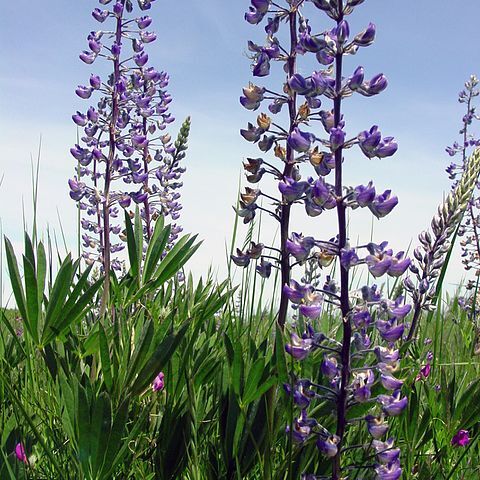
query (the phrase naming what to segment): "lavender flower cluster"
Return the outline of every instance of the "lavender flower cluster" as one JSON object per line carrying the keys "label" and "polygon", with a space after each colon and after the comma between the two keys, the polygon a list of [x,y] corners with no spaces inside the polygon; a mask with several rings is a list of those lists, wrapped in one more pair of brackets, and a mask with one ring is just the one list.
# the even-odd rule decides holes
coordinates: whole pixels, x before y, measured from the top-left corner
{"label": "lavender flower cluster", "polygon": [[[168,111],[172,98],[166,89],[169,82],[169,75],[150,66],[147,46],[156,40],[156,34],[147,30],[153,20],[147,15],[127,18],[134,8],[131,0],[115,0],[110,9],[104,8],[113,0],[100,0],[101,8],[95,8],[91,15],[103,28],[91,32],[87,38],[89,48],[80,54],[80,59],[89,66],[100,58],[112,63],[112,73],[104,78],[92,73],[88,85],[79,85],[75,92],[81,99],[89,99],[94,95],[99,95],[99,101],[84,112],[78,112],[71,117],[82,130],[81,145],[77,144],[69,151],[78,162],[77,176],[69,180],[70,195],[82,212],[81,227],[85,231],[82,236],[85,261],[90,264],[98,260],[104,270],[121,269],[121,261],[110,256],[124,248],[124,242],[113,243],[113,237],[118,236],[123,240],[122,228],[117,220],[120,208],[128,209],[132,204],[139,206],[146,240],[150,238],[155,220],[160,215],[170,215],[173,221],[177,220],[181,209],[179,188],[183,185],[179,179],[186,169],[179,164],[185,155],[190,124],[189,118],[182,124],[176,143],[165,130],[175,119]],[[153,0],[137,0],[141,11],[150,9]],[[181,227],[173,224],[170,242],[173,242],[181,231]],[[112,189],[120,180],[125,186]]]}
{"label": "lavender flower cluster", "polygon": [[[383,73],[368,78],[360,65],[347,77],[344,73],[344,56],[351,56],[374,42],[376,27],[371,23],[359,33],[352,36],[347,18],[364,0],[286,0],[282,2],[267,0],[251,0],[251,6],[244,18],[251,24],[265,23],[266,41],[262,46],[249,41],[254,77],[268,77],[274,62],[281,63],[286,79],[279,90],[249,83],[239,101],[247,110],[255,111],[268,101],[268,113],[262,112],[240,132],[246,140],[258,146],[262,157],[248,159],[244,165],[247,181],[257,185],[265,175],[271,175],[277,182],[279,196],[270,195],[258,188],[247,187],[241,196],[238,214],[245,223],[252,222],[258,210],[268,212],[280,225],[280,243],[278,247],[252,243],[246,251],[238,249],[232,260],[243,268],[256,261],[256,272],[267,278],[274,267],[280,269],[282,288],[277,321],[282,329],[286,322],[288,304],[292,305],[299,325],[306,325],[302,335],[293,332],[285,350],[295,359],[318,358],[314,351],[324,351],[320,367],[324,381],[320,384],[307,379],[294,378],[285,388],[299,409],[299,416],[287,429],[292,440],[301,444],[315,437],[319,451],[332,459],[332,479],[343,478],[341,458],[345,443],[348,409],[360,403],[371,403],[373,407],[369,414],[357,420],[366,423],[378,461],[374,468],[378,479],[398,479],[402,472],[399,461],[400,450],[394,447],[393,439],[382,440],[388,429],[386,418],[400,414],[408,401],[401,393],[402,381],[394,377],[399,368],[399,343],[404,332],[404,320],[411,307],[405,304],[402,296],[392,299],[385,298],[377,285],[366,285],[358,291],[349,291],[351,268],[364,264],[375,279],[383,276],[400,277],[411,265],[404,252],[393,253],[386,241],[351,247],[348,239],[346,217],[347,209],[366,208],[379,219],[388,215],[399,202],[389,189],[378,192],[372,181],[353,187],[344,186],[342,177],[346,150],[356,147],[369,159],[391,157],[398,148],[393,137],[383,136],[378,126],[374,125],[352,136],[348,135],[342,109],[342,100],[355,94],[368,97],[381,93],[388,85]],[[294,206],[303,206],[308,217],[316,217],[328,210],[337,211],[338,231],[329,241],[290,231],[290,218]],[[325,304],[339,310],[343,331],[342,342],[330,338],[315,329]],[[319,398],[331,401],[336,417],[336,431],[329,431],[307,413],[312,401]],[[299,283],[292,276],[295,267],[313,264],[323,268],[336,263],[340,276],[325,275],[323,287],[317,280],[309,282],[306,274]],[[336,22],[333,28],[315,33],[303,10],[308,8],[325,13]],[[297,62],[307,56],[314,57],[319,67],[309,75],[299,74]],[[277,33],[284,24],[289,44],[280,43]],[[312,173],[303,179],[300,170],[305,165],[310,165]],[[288,117],[287,125],[281,125],[281,111]],[[385,392],[373,396],[373,388],[381,388]],[[263,198],[272,207],[265,207],[258,201]],[[264,159],[272,151],[275,161]],[[305,478],[318,478],[309,473]]]}
{"label": "lavender flower cluster", "polygon": [[[450,178],[453,182],[452,189],[456,186],[459,178],[467,166],[471,150],[480,146],[480,140],[471,131],[473,121],[480,118],[476,112],[476,108],[474,104],[475,98],[480,95],[479,82],[478,78],[473,74],[465,84],[465,88],[459,94],[458,101],[466,106],[466,111],[462,119],[462,126],[459,132],[462,138],[462,142],[454,142],[452,146],[448,146],[446,150],[450,157],[459,157],[459,163],[450,163],[446,170]],[[480,197],[472,195],[464,215],[462,221],[458,234],[463,237],[460,243],[462,250],[463,264],[466,270],[473,270],[477,279],[468,281],[467,288],[471,289],[478,288],[478,278],[480,275],[480,239],[479,235],[480,221]]]}

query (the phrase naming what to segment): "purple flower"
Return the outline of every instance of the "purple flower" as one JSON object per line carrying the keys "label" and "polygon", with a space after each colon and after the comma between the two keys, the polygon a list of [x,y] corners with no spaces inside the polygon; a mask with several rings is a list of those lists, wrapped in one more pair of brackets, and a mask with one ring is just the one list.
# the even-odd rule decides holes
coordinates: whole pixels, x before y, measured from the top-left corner
{"label": "purple flower", "polygon": [[327,378],[332,379],[338,376],[339,372],[338,363],[336,358],[332,356],[330,356],[324,355],[323,362],[322,360],[321,366],[321,370],[322,374],[326,376]]}
{"label": "purple flower", "polygon": [[341,264],[344,269],[348,269],[358,263],[359,259],[354,249],[342,249],[340,253],[340,262]]}
{"label": "purple flower", "polygon": [[385,274],[388,270],[391,264],[391,257],[382,253],[379,253],[375,255],[369,255],[365,258],[366,264],[367,262],[369,272],[376,278],[381,276]]}
{"label": "purple flower", "polygon": [[265,91],[265,88],[256,86],[249,82],[249,86],[243,89],[244,96],[240,96],[240,102],[246,109],[251,110],[256,110],[260,105],[263,99],[263,95]]}
{"label": "purple flower", "polygon": [[326,209],[330,209],[336,207],[336,199],[332,192],[332,187],[329,187],[322,178],[319,177],[315,182],[312,188],[310,193],[311,199],[315,204]]}
{"label": "purple flower", "polygon": [[285,345],[285,350],[294,358],[298,360],[302,360],[306,358],[312,349],[313,347],[313,342],[311,338],[303,338],[299,337],[296,333],[293,332],[290,334],[291,338],[291,343]]}
{"label": "purple flower", "polygon": [[337,25],[336,30],[336,35],[338,43],[341,44],[345,43],[348,38],[350,34],[349,26],[347,20],[343,20]]}
{"label": "purple flower", "polygon": [[296,127],[289,135],[287,139],[288,145],[294,150],[301,153],[307,152],[310,149],[313,138],[312,134],[305,132],[303,132]]}
{"label": "purple flower", "polygon": [[163,390],[164,388],[164,373],[162,372],[160,372],[155,378],[153,381],[152,385],[152,389],[154,392],[158,392]]}
{"label": "purple flower", "polygon": [[307,285],[302,285],[295,281],[296,280],[291,280],[289,285],[283,285],[283,292],[291,302],[297,304],[301,302],[304,298],[306,294],[310,289],[311,287]]}
{"label": "purple flower", "polygon": [[354,197],[360,207],[368,207],[373,201],[375,197],[376,193],[375,188],[371,180],[366,186],[362,185],[355,187],[354,192]]}
{"label": "purple flower", "polygon": [[378,218],[381,218],[389,214],[398,203],[398,198],[391,195],[391,190],[385,190],[381,195],[377,195],[369,206],[369,208],[374,215]]}
{"label": "purple flower", "polygon": [[379,395],[378,398],[379,403],[381,403],[384,413],[391,416],[399,416],[406,407],[408,403],[407,397],[401,398],[401,394],[400,390],[396,390],[392,395]]}
{"label": "purple flower", "polygon": [[20,442],[16,444],[15,449],[15,453],[17,460],[26,464],[28,464],[28,460],[23,443]]}
{"label": "purple flower", "polygon": [[296,233],[292,233],[291,239],[287,239],[286,244],[286,249],[288,253],[295,257],[298,262],[302,262],[307,259],[315,243],[313,237],[305,237],[301,234]]}
{"label": "purple flower", "polygon": [[385,422],[383,414],[379,416],[374,416],[370,415],[366,416],[365,419],[367,423],[367,429],[370,434],[374,439],[378,439],[385,435],[388,430],[388,423]]}
{"label": "purple flower", "polygon": [[147,44],[155,41],[157,37],[155,33],[151,32],[146,32],[142,31],[140,34],[141,41]]}
{"label": "purple flower", "polygon": [[301,75],[295,72],[288,80],[288,84],[291,89],[297,93],[302,95],[306,95],[311,91],[313,87],[311,79],[307,79]]}
{"label": "purple flower", "polygon": [[398,340],[402,337],[404,330],[405,326],[402,324],[397,325],[396,322],[385,321],[381,320],[376,320],[376,326],[382,338],[388,342],[394,342]]}
{"label": "purple flower", "polygon": [[374,350],[375,355],[377,356],[377,360],[382,363],[389,364],[393,364],[397,362],[399,358],[399,350],[392,347],[387,347],[377,346]]}
{"label": "purple flower", "polygon": [[151,17],[147,16],[142,16],[144,17],[137,18],[136,21],[137,24],[139,29],[143,29],[146,28],[150,25],[152,21]]}
{"label": "purple flower", "polygon": [[139,192],[134,192],[130,193],[130,196],[133,201],[138,204],[143,203],[144,203],[148,196],[148,194],[147,193],[142,191],[142,190],[137,191]]}
{"label": "purple flower", "polygon": [[[308,418],[305,410],[302,410],[299,418],[295,418],[292,433],[292,437],[295,443],[302,443],[310,436],[312,428],[318,423],[314,419]],[[287,426],[286,431],[288,433],[290,432],[290,428],[291,427]]]}
{"label": "purple flower", "polygon": [[113,8],[113,12],[118,16],[121,16],[123,12],[123,7],[124,9],[122,2],[118,1],[114,4]]}
{"label": "purple flower", "polygon": [[100,10],[99,8],[95,8],[92,13],[92,15],[98,22],[102,23],[105,21],[109,14],[109,11],[107,10]]}
{"label": "purple flower", "polygon": [[394,391],[399,389],[403,385],[403,381],[396,378],[390,375],[382,373],[380,376],[380,379],[383,387],[388,390]]}
{"label": "purple flower", "polygon": [[247,267],[250,262],[250,256],[247,254],[242,252],[241,250],[237,248],[237,255],[231,255],[230,257],[234,263],[238,266],[243,267]]}
{"label": "purple flower", "polygon": [[368,95],[375,95],[381,92],[387,88],[388,82],[386,78],[383,74],[377,74],[368,82],[366,82],[366,90],[368,93]]}
{"label": "purple flower", "polygon": [[91,95],[93,90],[91,87],[82,86],[78,86],[75,92],[79,97],[83,99],[87,99],[90,98]]}
{"label": "purple flower", "polygon": [[243,218],[243,223],[246,224],[250,222],[255,217],[257,205],[255,203],[249,204],[244,203],[246,202],[241,201],[239,202],[240,208],[235,208],[236,213],[239,217]]}
{"label": "purple flower", "polygon": [[299,308],[299,312],[304,316],[312,320],[317,319],[320,315],[322,311],[323,299],[323,295],[315,292],[312,287],[306,294],[304,298],[305,302],[301,304]]}
{"label": "purple flower", "polygon": [[77,125],[82,127],[86,125],[88,120],[86,115],[82,114],[81,112],[77,111],[77,113],[71,116],[73,120]]}
{"label": "purple flower", "polygon": [[257,77],[261,77],[268,76],[270,71],[270,64],[269,62],[270,58],[267,53],[263,52],[257,57],[257,58],[253,68],[253,75]]}
{"label": "purple flower", "polygon": [[391,264],[388,270],[387,274],[393,277],[398,277],[404,274],[407,269],[410,265],[411,262],[409,258],[404,258],[404,253],[403,251],[391,258]]}
{"label": "purple flower", "polygon": [[247,129],[242,129],[240,130],[240,134],[248,141],[256,143],[260,138],[264,131],[263,129],[255,127],[253,124],[249,123],[248,122]]}
{"label": "purple flower", "polygon": [[393,439],[389,439],[385,442],[380,441],[374,439],[372,443],[377,455],[378,461],[383,464],[390,464],[398,460],[400,453],[400,448],[393,448],[394,444]]}
{"label": "purple flower", "polygon": [[94,75],[92,74],[89,81],[90,84],[93,89],[100,89],[101,85],[101,80],[99,76],[98,75]]}
{"label": "purple flower", "polygon": [[141,52],[134,56],[134,60],[137,65],[137,66],[142,67],[148,62],[148,54],[144,52]]}
{"label": "purple flower", "polygon": [[378,129],[378,126],[374,125],[369,131],[364,131],[359,134],[357,138],[358,138],[359,145],[363,153],[369,158],[374,158],[376,150],[381,140],[381,133]]}
{"label": "purple flower", "polygon": [[369,23],[368,27],[354,37],[353,42],[356,45],[364,47],[372,44],[375,38],[376,28],[373,23]]}
{"label": "purple flower", "polygon": [[79,182],[75,177],[74,179],[70,179],[68,182],[70,187],[70,196],[73,200],[78,201],[82,199],[86,194],[86,186],[83,182]]}
{"label": "purple flower", "polygon": [[270,7],[271,0],[251,0],[252,6],[249,7],[249,12],[245,13],[245,19],[248,23],[252,24],[256,24],[260,23],[263,18],[268,11],[269,5]]}
{"label": "purple flower", "polygon": [[319,438],[317,442],[317,446],[321,453],[325,455],[330,458],[334,457],[338,451],[338,444],[341,438],[336,435],[331,435],[325,439]]}
{"label": "purple flower", "polygon": [[337,150],[341,147],[342,147],[345,141],[345,132],[340,128],[332,128],[330,131],[330,147],[333,152]]}
{"label": "purple flower", "polygon": [[470,443],[470,438],[468,430],[462,429],[461,429],[454,435],[451,441],[451,445],[455,447],[464,447]]}
{"label": "purple flower", "polygon": [[427,363],[421,367],[420,370],[415,379],[415,381],[419,381],[427,379],[429,377],[431,370],[431,364],[429,363]]}
{"label": "purple flower", "polygon": [[293,386],[293,391],[291,385],[286,383],[283,385],[286,392],[289,396],[293,394],[293,400],[296,405],[301,409],[305,409],[311,404],[311,399],[315,397],[315,392],[309,388],[312,383],[308,380],[298,380]]}
{"label": "purple flower", "polygon": [[272,270],[272,265],[270,262],[266,261],[262,258],[259,265],[256,266],[256,271],[261,277],[265,278],[269,278],[271,274]]}
{"label": "purple flower", "polygon": [[397,480],[401,477],[402,473],[402,469],[400,468],[400,464],[398,460],[386,465],[379,465],[375,468],[376,476],[376,480]]}
{"label": "purple flower", "polygon": [[95,60],[97,56],[98,55],[94,52],[83,51],[79,56],[79,57],[84,63],[88,64],[92,64]]}
{"label": "purple flower", "polygon": [[371,324],[372,320],[372,319],[368,310],[369,309],[363,309],[365,310],[356,311],[353,315],[352,320],[355,326],[360,329],[365,328],[366,328]]}
{"label": "purple flower", "polygon": [[353,380],[351,386],[355,400],[362,403],[368,400],[371,396],[371,387],[374,383],[375,379],[373,372],[370,368],[366,370],[361,372],[354,372],[353,376]]}
{"label": "purple flower", "polygon": [[112,43],[111,52],[114,57],[118,57],[120,55],[121,51],[121,44],[120,44],[116,42]]}
{"label": "purple flower", "polygon": [[301,198],[308,188],[309,184],[303,181],[297,182],[293,178],[289,177],[285,177],[285,179],[279,182],[278,187],[284,198],[288,202],[293,202]]}
{"label": "purple flower", "polygon": [[354,91],[359,89],[362,85],[364,80],[364,71],[363,67],[359,66],[354,72],[352,76],[349,78],[348,83],[349,88]]}

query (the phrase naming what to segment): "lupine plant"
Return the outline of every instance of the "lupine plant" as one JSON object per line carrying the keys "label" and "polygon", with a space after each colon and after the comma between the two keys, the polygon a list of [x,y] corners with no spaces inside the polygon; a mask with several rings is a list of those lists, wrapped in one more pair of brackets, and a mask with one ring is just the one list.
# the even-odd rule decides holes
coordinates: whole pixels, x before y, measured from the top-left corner
{"label": "lupine plant", "polygon": [[[125,240],[124,232],[117,219],[121,208],[127,209],[132,203],[139,206],[146,242],[152,237],[154,223],[159,215],[170,215],[173,221],[179,218],[180,176],[186,170],[179,163],[185,156],[190,124],[188,117],[183,124],[175,143],[165,129],[175,119],[168,111],[172,98],[166,90],[169,80],[168,74],[149,65],[148,45],[156,40],[156,34],[147,30],[153,20],[147,15],[129,18],[134,9],[133,0],[99,0],[102,7],[93,9],[92,16],[102,27],[88,35],[88,49],[80,53],[80,59],[88,65],[102,59],[111,63],[111,73],[104,78],[92,73],[88,86],[79,85],[75,93],[84,100],[99,95],[97,106],[90,106],[86,112],[78,112],[72,116],[74,123],[83,129],[82,146],[77,144],[69,151],[78,162],[77,176],[69,181],[71,198],[77,202],[82,214],[81,222],[84,258],[89,265],[98,261],[104,271],[122,269],[122,261],[112,256],[124,248],[124,241],[115,243],[114,238]],[[169,246],[175,241],[182,229],[179,225],[172,224]],[[138,8],[142,11],[150,9],[153,0],[138,0]],[[103,9],[112,2],[111,8]],[[118,183],[124,187],[113,187]]]}
{"label": "lupine plant", "polygon": [[[364,423],[373,440],[359,449],[372,447],[379,462],[372,467],[380,479],[396,479],[400,477],[399,449],[394,447],[393,439],[381,440],[388,431],[387,417],[399,415],[407,404],[407,398],[401,394],[402,381],[392,375],[399,367],[399,351],[396,345],[404,333],[404,319],[410,310],[401,295],[391,300],[373,283],[355,291],[350,291],[351,267],[365,264],[374,279],[386,275],[396,278],[402,275],[411,263],[403,252],[393,253],[386,241],[357,246],[350,246],[347,229],[347,211],[367,207],[378,219],[389,214],[399,201],[390,189],[378,194],[372,181],[352,188],[343,183],[344,153],[355,145],[369,159],[391,157],[398,149],[393,137],[383,137],[377,124],[349,138],[342,110],[342,100],[355,94],[369,97],[380,93],[388,86],[384,74],[377,74],[367,80],[362,66],[358,66],[350,76],[345,74],[344,59],[373,43],[376,29],[372,23],[356,35],[351,35],[347,18],[363,0],[289,0],[281,3],[268,0],[252,0],[250,10],[244,17],[250,24],[259,24],[266,18],[266,45],[248,44],[253,60],[253,75],[260,78],[269,75],[272,62],[280,62],[286,75],[279,89],[250,84],[242,91],[241,104],[249,110],[257,110],[267,99],[269,114],[278,115],[283,108],[287,109],[287,125],[283,126],[264,112],[260,113],[255,124],[250,123],[241,133],[246,140],[256,143],[264,155],[271,151],[280,162],[280,168],[262,158],[248,158],[244,166],[249,183],[258,183],[264,175],[271,175],[277,180],[280,199],[249,187],[241,197],[239,214],[247,224],[254,218],[256,210],[265,208],[256,202],[263,196],[272,203],[272,209],[266,209],[280,224],[280,248],[269,247],[276,255],[264,255],[264,244],[252,244],[246,252],[239,250],[232,258],[237,265],[246,266],[253,260],[261,259],[255,270],[263,276],[269,276],[272,266],[280,269],[282,289],[278,320],[282,329],[286,322],[288,301],[293,306],[298,326],[304,329],[303,334],[291,333],[291,343],[286,345],[287,352],[300,361],[320,350],[324,352],[320,365],[322,379],[320,384],[308,379],[294,377],[286,390],[300,410],[299,416],[287,428],[291,442],[302,445],[315,438],[320,453],[332,459],[330,477],[318,477],[308,474],[305,478],[344,478],[347,472],[341,456],[348,450],[348,427],[354,423]],[[336,210],[338,230],[328,241],[289,231],[291,212],[295,206],[303,206],[308,216],[316,217],[328,210]],[[322,266],[335,262],[337,275],[325,276],[324,286],[293,280],[294,268],[313,258]],[[341,324],[340,341],[316,330],[320,315],[325,306],[338,313]],[[336,419],[331,429],[327,428],[309,414],[308,409],[314,400],[328,401],[332,405]],[[313,3],[314,20],[324,13],[335,22],[332,28],[315,33],[305,13]],[[297,64],[304,57],[314,57],[318,65],[310,76],[300,75]],[[351,418],[348,411],[359,404],[379,406],[358,418]],[[313,168],[311,175],[302,180],[300,169],[309,163]],[[285,25],[288,43],[283,45],[276,33]]]}
{"label": "lupine plant", "polygon": [[[459,155],[461,159],[458,164],[451,163],[446,170],[453,182],[452,189],[446,199],[439,207],[431,222],[431,232],[424,230],[418,237],[420,244],[414,251],[415,263],[410,264],[410,270],[417,281],[416,285],[409,276],[403,282],[405,289],[411,294],[414,306],[412,322],[406,340],[411,340],[415,334],[422,311],[431,312],[435,310],[446,269],[456,237],[465,235],[461,242],[465,267],[477,269],[480,250],[478,231],[478,213],[476,213],[478,201],[473,194],[477,187],[480,170],[480,152],[477,147],[480,143],[469,132],[469,127],[477,116],[473,102],[480,92],[477,88],[478,79],[472,75],[459,95],[459,102],[466,104],[466,112],[462,120],[462,127],[459,132],[462,137],[462,141],[446,148],[447,153],[452,157]],[[472,288],[476,283],[469,282],[468,286]]]}
{"label": "lupine plant", "polygon": [[[465,105],[466,111],[462,119],[462,126],[459,132],[461,140],[446,148],[447,153],[453,158],[459,157],[458,163],[451,162],[446,170],[453,183],[452,188],[456,187],[459,178],[468,166],[470,152],[480,145],[480,141],[471,131],[473,122],[479,119],[476,109],[475,100],[480,93],[478,86],[479,80],[475,75],[471,75],[470,79],[465,83],[464,88],[459,94],[458,101]],[[463,297],[464,307],[470,309],[475,316],[477,309],[475,299],[477,294],[480,271],[480,234],[478,230],[480,226],[478,217],[479,201],[478,196],[472,194],[458,230],[458,236],[464,237],[459,241],[462,249],[462,263],[467,271],[473,270],[477,279],[470,279],[466,285],[467,289],[474,292],[466,301]],[[477,192],[478,184],[475,189]]]}

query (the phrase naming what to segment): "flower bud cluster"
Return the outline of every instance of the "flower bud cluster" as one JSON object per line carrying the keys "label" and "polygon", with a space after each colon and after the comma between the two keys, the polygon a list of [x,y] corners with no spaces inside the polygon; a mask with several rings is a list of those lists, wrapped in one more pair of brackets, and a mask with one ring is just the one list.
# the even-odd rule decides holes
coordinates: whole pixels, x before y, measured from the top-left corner
{"label": "flower bud cluster", "polygon": [[[88,48],[80,54],[80,60],[89,65],[101,59],[111,62],[113,72],[104,78],[92,73],[88,85],[79,85],[75,93],[84,100],[98,95],[98,101],[83,112],[77,112],[71,118],[83,132],[80,142],[69,150],[78,163],[76,177],[69,181],[71,198],[77,202],[82,214],[81,227],[85,232],[82,236],[85,258],[88,264],[98,260],[105,270],[122,268],[118,260],[110,260],[110,255],[124,249],[124,242],[114,243],[111,237],[116,236],[125,239],[117,219],[121,210],[139,205],[146,241],[150,238],[155,220],[160,215],[170,215],[175,222],[181,208],[178,189],[183,185],[180,179],[185,170],[179,163],[185,155],[190,122],[186,120],[175,143],[165,130],[175,119],[168,110],[173,97],[166,91],[169,81],[168,74],[149,66],[148,45],[156,40],[156,34],[148,30],[152,20],[149,16],[128,17],[134,8],[131,0],[100,0],[102,7],[94,10],[91,14],[102,27],[87,36]],[[140,10],[148,10],[154,0],[137,0]],[[181,228],[173,224],[172,241]]]}

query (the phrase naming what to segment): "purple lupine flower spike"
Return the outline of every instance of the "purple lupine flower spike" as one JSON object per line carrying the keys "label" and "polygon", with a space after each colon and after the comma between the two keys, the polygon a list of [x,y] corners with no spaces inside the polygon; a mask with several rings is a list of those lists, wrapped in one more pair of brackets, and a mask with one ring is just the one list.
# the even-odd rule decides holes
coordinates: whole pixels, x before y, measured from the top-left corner
{"label": "purple lupine flower spike", "polygon": [[[329,29],[316,32],[303,9],[308,2],[293,0],[252,0],[244,18],[251,26],[263,22],[267,38],[263,44],[248,41],[248,49],[255,77],[265,77],[280,63],[282,83],[276,87],[248,84],[240,98],[241,105],[249,111],[261,110],[258,117],[239,132],[245,139],[262,151],[262,158],[249,158],[244,165],[248,182],[257,184],[270,174],[279,190],[270,196],[262,186],[242,194],[237,214],[247,223],[253,219],[257,208],[270,215],[279,223],[279,245],[265,255],[263,251],[237,251],[234,261],[246,265],[253,261],[258,262],[254,269],[264,277],[267,265],[278,269],[282,287],[277,318],[281,330],[288,324],[287,306],[292,306],[292,329],[285,350],[295,361],[320,362],[320,384],[297,379],[292,371],[292,382],[285,385],[285,390],[301,413],[285,428],[292,441],[302,444],[315,438],[320,453],[332,459],[331,478],[341,478],[346,472],[341,460],[348,449],[349,409],[361,402],[373,410],[365,415],[366,428],[375,441],[370,446],[379,463],[370,466],[377,478],[387,480],[401,477],[400,452],[392,439],[383,439],[388,430],[387,417],[401,414],[408,400],[400,393],[404,382],[396,376],[400,363],[400,350],[394,346],[402,339],[410,306],[399,296],[393,300],[387,299],[383,285],[370,284],[352,288],[351,267],[366,268],[373,277],[400,277],[410,268],[410,261],[402,251],[395,253],[383,242],[379,244],[353,245],[347,237],[348,209],[367,208],[377,219],[388,215],[399,202],[390,189],[378,193],[372,181],[351,188],[343,183],[348,150],[356,145],[368,159],[385,159],[396,153],[398,146],[393,136],[383,137],[377,124],[353,136],[348,133],[341,102],[357,93],[366,97],[380,94],[389,83],[382,73],[367,77],[363,65],[347,75],[342,56],[355,54],[374,42],[376,26],[370,22],[360,33],[352,32],[348,17],[364,0],[309,0],[318,9],[336,22]],[[296,206],[303,206],[308,216],[318,217],[327,210],[336,209],[337,230],[325,240],[292,232],[290,228]],[[317,397],[326,403],[336,415],[335,433],[330,432],[307,415]],[[333,339],[315,330],[322,322],[326,304],[341,321]],[[300,62],[310,54],[319,65],[310,75]],[[321,270],[334,262],[335,266],[332,276]],[[301,266],[301,280],[294,280],[294,273]],[[306,473],[301,477],[310,480],[316,476]],[[266,98],[268,112],[261,111]],[[295,331],[297,325],[303,329],[301,335]],[[265,202],[257,205],[260,194]],[[307,176],[302,170],[312,168]],[[314,130],[319,120],[321,128]],[[322,355],[313,354],[322,349]]]}
{"label": "purple lupine flower spike", "polygon": [[[164,135],[161,141],[152,146],[149,141],[175,119],[167,112],[172,98],[167,92],[168,75],[148,66],[147,45],[156,39],[155,33],[144,30],[153,22],[149,16],[134,17],[138,31],[127,17],[134,9],[130,2],[101,0],[102,5],[110,5],[109,9],[102,10],[97,8],[92,12],[93,18],[102,23],[113,22],[110,29],[90,33],[87,38],[88,48],[79,57],[89,65],[99,58],[103,58],[112,63],[112,73],[105,82],[96,74],[91,75],[87,86],[79,85],[75,92],[81,99],[88,99],[95,94],[103,96],[84,113],[78,111],[72,118],[76,125],[83,128],[82,146],[76,145],[70,151],[79,164],[78,178],[69,181],[70,197],[79,203],[80,211],[90,219],[82,218],[81,226],[89,232],[84,238],[84,259],[90,264],[95,261],[101,262],[103,270],[122,269],[122,263],[112,255],[123,249],[123,245],[112,241],[116,235],[121,235],[122,229],[117,223],[118,207],[128,209],[132,202],[139,207],[146,241],[151,237],[155,220],[161,215],[170,215],[173,221],[179,218],[181,207],[178,190],[183,183],[178,180],[185,169],[178,164],[184,158],[190,123],[189,118],[185,121],[175,142]],[[171,247],[182,228],[173,223],[167,249]],[[151,6],[152,0],[138,0],[139,10],[148,10]],[[107,30],[112,31],[111,35],[104,35]],[[104,288],[108,288],[108,274]],[[134,53],[128,52],[130,44]],[[113,190],[118,184],[119,191]]]}

